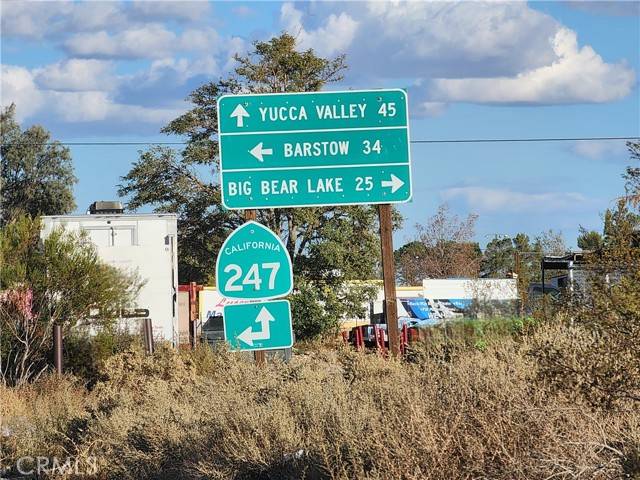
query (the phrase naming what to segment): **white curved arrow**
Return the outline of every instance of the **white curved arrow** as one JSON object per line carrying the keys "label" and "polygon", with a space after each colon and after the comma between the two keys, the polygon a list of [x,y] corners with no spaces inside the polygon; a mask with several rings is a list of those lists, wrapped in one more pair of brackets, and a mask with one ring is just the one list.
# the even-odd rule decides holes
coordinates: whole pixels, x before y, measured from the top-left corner
{"label": "white curved arrow", "polygon": [[390,180],[382,180],[380,185],[384,188],[385,187],[391,187],[391,193],[394,193],[400,188],[404,185],[404,181],[403,181],[396,176],[392,174],[391,175]]}
{"label": "white curved arrow", "polygon": [[255,157],[258,161],[263,162],[264,160],[264,155],[269,155],[273,154],[273,149],[269,148],[264,148],[263,146],[263,142],[260,142],[254,147],[250,150],[249,149],[249,153]]}
{"label": "white curved arrow", "polygon": [[266,307],[262,307],[255,321],[257,323],[261,323],[261,331],[253,331],[251,326],[248,327],[236,337],[238,340],[243,342],[250,346],[253,346],[253,340],[268,340],[270,337],[270,321],[274,321],[275,319]]}
{"label": "white curved arrow", "polygon": [[237,127],[243,127],[243,118],[245,117],[249,117],[250,115],[242,105],[243,104],[238,104],[230,115],[231,118],[236,118],[237,123]]}

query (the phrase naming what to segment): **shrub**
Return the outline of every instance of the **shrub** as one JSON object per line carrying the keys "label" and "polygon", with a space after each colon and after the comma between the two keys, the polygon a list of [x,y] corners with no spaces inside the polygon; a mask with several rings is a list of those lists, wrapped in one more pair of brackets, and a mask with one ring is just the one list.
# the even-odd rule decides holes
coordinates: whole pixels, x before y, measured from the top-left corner
{"label": "shrub", "polygon": [[[39,221],[26,217],[20,217],[0,229],[0,288],[3,292],[0,302],[0,382],[11,384],[21,384],[37,378],[47,369],[51,349],[53,324],[58,323],[62,325],[65,336],[77,325],[87,319],[93,309],[103,312],[110,312],[119,306],[126,305],[141,285],[135,275],[123,272],[102,262],[91,243],[87,242],[83,235],[66,232],[62,229],[55,230],[44,240],[40,240],[41,225]],[[114,319],[107,313],[93,321],[100,325],[109,325]]]}
{"label": "shrub", "polygon": [[130,349],[135,345],[141,345],[140,335],[133,334],[126,330],[119,329],[116,325],[107,325],[90,331],[86,328],[74,328],[64,340],[64,364],[65,370],[83,381],[90,389],[101,377],[100,371],[105,361],[112,356]]}
{"label": "shrub", "polygon": [[[592,477],[617,478],[639,472],[640,421],[637,411],[628,410],[591,412],[584,406],[537,383],[536,365],[527,354],[529,345],[504,337],[499,341],[488,341],[483,351],[463,346],[447,360],[426,356],[411,364],[347,350],[308,351],[288,364],[275,361],[261,369],[238,354],[202,347],[193,352],[179,352],[163,347],[151,357],[136,349],[109,358],[104,365],[101,379],[91,393],[76,396],[62,416],[54,407],[73,386],[51,385],[53,406],[41,409],[39,425],[58,425],[54,428],[25,428],[20,449],[12,448],[12,454],[28,451],[30,443],[50,444],[49,452],[62,447],[77,454],[97,456],[100,478],[187,478],[435,479],[474,478],[511,479]],[[2,417],[16,423],[26,406],[34,413],[34,398],[20,390],[21,405]]]}
{"label": "shrub", "polygon": [[588,282],[583,290],[566,295],[563,307],[555,317],[552,326],[537,336],[532,353],[537,358],[540,368],[540,374],[556,388],[575,398],[583,398],[593,407],[610,409],[631,402],[637,409],[640,405],[640,287],[640,244],[635,226],[637,219],[621,202],[616,211],[607,213],[606,232],[603,249],[594,253],[588,258]]}

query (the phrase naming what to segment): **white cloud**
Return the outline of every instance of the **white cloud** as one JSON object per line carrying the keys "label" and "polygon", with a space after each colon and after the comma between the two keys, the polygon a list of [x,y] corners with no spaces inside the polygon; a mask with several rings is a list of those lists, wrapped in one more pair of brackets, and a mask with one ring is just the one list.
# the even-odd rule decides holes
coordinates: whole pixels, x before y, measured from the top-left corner
{"label": "white cloud", "polygon": [[15,1],[7,1],[1,3],[2,13],[0,17],[3,36],[9,37],[12,36],[37,39],[43,38],[48,33],[54,31],[59,31],[61,22],[63,18],[71,13],[73,6],[67,2],[48,2],[45,4],[35,2]]}
{"label": "white cloud", "polygon": [[176,34],[159,24],[150,24],[142,27],[133,28],[115,34],[111,34],[104,30],[93,33],[83,33],[77,34],[68,39],[64,44],[65,49],[71,54],[79,57],[100,58],[161,58],[169,55],[176,48]]}
{"label": "white cloud", "polygon": [[[346,50],[350,63],[357,72],[389,78],[417,77],[422,78],[440,77],[455,78],[493,76],[497,71],[501,74],[514,74],[525,68],[544,65],[552,61],[555,56],[546,39],[559,27],[552,17],[532,9],[522,2],[362,2],[340,3],[338,12],[334,12],[336,4],[312,3],[308,4],[309,16],[291,6],[283,5],[281,12],[281,25],[292,28],[301,27],[301,39],[320,51],[329,37],[323,36],[331,19],[347,18],[357,26],[352,35],[343,37],[340,43],[341,51]],[[307,23],[320,24],[316,29],[309,28]],[[295,29],[291,31],[295,36],[299,31]]]}
{"label": "white cloud", "polygon": [[107,92],[97,91],[80,91],[70,92],[48,91],[45,94],[48,101],[48,108],[55,112],[59,118],[67,122],[85,122],[105,120],[109,115],[112,105]]}
{"label": "white cloud", "polygon": [[2,106],[5,107],[12,103],[16,103],[16,115],[19,121],[41,114],[51,115],[55,120],[73,123],[82,122],[110,121],[124,123],[139,122],[157,124],[165,123],[182,113],[185,108],[167,108],[145,107],[137,105],[130,105],[116,102],[111,92],[94,90],[76,91],[64,91],[40,88],[34,79],[36,74],[21,66],[2,65]]}
{"label": "white cloud", "polygon": [[338,15],[334,14],[330,14],[325,20],[323,25],[314,30],[306,30],[303,25],[302,19],[304,14],[291,3],[284,3],[281,8],[281,21],[285,25],[285,29],[297,38],[299,49],[305,49],[312,48],[321,55],[332,55],[338,53],[342,53],[351,43],[356,33],[358,26],[358,22],[354,20],[351,16],[343,12]]}
{"label": "white cloud", "polygon": [[511,77],[452,79],[437,79],[433,81],[434,89],[430,97],[442,101],[457,101],[481,103],[531,103],[553,104],[610,102],[624,97],[630,93],[635,85],[635,75],[632,69],[623,64],[607,64],[589,45],[579,49],[575,32],[562,27],[555,35],[552,44],[558,59],[549,65],[530,70]]}
{"label": "white cloud", "polygon": [[608,160],[627,160],[628,157],[627,152],[626,142],[622,141],[612,141],[578,141],[573,145],[572,150],[577,155],[594,160],[599,160],[603,159]]}
{"label": "white cloud", "polygon": [[446,110],[447,104],[443,102],[435,102],[425,101],[423,102],[418,102],[417,105],[414,105],[414,113],[418,115],[432,117],[436,117],[442,114]]}
{"label": "white cloud", "polygon": [[166,22],[199,23],[208,17],[211,8],[209,3],[202,1],[160,1],[156,0],[146,1],[87,1],[83,2],[65,1],[29,1],[11,0],[2,2],[2,12],[1,21],[3,36],[36,39],[67,36],[83,32],[91,33],[97,30],[107,30],[111,32],[143,27],[150,23],[161,21]]}
{"label": "white cloud", "polygon": [[[346,52],[350,69],[348,75],[364,82],[381,86],[400,81],[412,86],[413,113],[431,115],[440,113],[447,102],[464,102],[526,105],[533,104],[599,103],[617,100],[629,94],[636,85],[635,71],[624,63],[608,63],[589,45],[579,46],[575,32],[563,26],[551,16],[532,8],[525,2],[380,2],[332,4],[320,2],[305,4],[306,14],[299,8],[286,3],[281,10],[281,24],[297,35],[303,45],[313,47],[324,54]],[[336,28],[341,18],[348,19],[353,28]]]}
{"label": "white cloud", "polygon": [[47,97],[54,112],[62,120],[70,123],[107,121],[127,123],[138,122],[156,124],[164,124],[183,113],[183,109],[161,108],[154,108],[116,103],[107,92],[86,91],[84,92],[47,92]]}
{"label": "white cloud", "polygon": [[[29,2],[11,1],[2,3],[2,39],[17,38],[41,41],[45,44],[62,47],[70,58],[32,68],[2,65],[2,106],[16,102],[18,119],[49,124],[96,124],[91,129],[119,131],[139,124],[141,131],[152,131],[184,112],[190,106],[183,99],[206,79],[221,75],[233,65],[232,54],[246,52],[248,43],[240,37],[222,36],[206,24],[211,6],[204,2]],[[119,73],[119,60],[132,60],[151,59],[150,64],[129,63],[124,73]],[[141,69],[134,73],[130,73],[130,67]]]}
{"label": "white cloud", "polygon": [[144,19],[163,20],[188,21],[195,21],[200,20],[209,14],[211,10],[210,3],[203,1],[188,1],[150,0],[138,0],[131,3],[131,13],[136,16]]}
{"label": "white cloud", "polygon": [[168,29],[163,24],[148,24],[143,26],[127,29],[117,33],[110,33],[105,30],[88,33],[79,33],[72,36],[64,43],[64,47],[72,55],[85,58],[135,59],[146,58],[164,58],[174,53],[182,51],[205,51],[213,53],[221,52],[225,44],[216,31],[210,28],[196,29],[188,29],[179,35]]}
{"label": "white cloud", "polygon": [[113,67],[112,62],[92,59],[70,59],[48,65],[45,67],[34,70],[35,80],[39,87],[50,90],[69,91],[103,90],[112,90],[118,82],[112,72]]}
{"label": "white cloud", "polygon": [[43,97],[37,87],[29,70],[22,67],[7,65],[1,65],[1,102],[3,109],[12,103],[16,103],[16,117],[20,121],[36,112],[43,105]]}
{"label": "white cloud", "polygon": [[189,60],[185,58],[175,59],[177,58],[166,58],[157,60],[151,63],[149,70],[137,75],[136,83],[141,81],[144,83],[155,83],[166,78],[167,74],[169,73],[177,78],[179,83],[183,83],[190,78],[203,74],[212,76],[220,73],[220,69],[216,60],[213,56],[209,55],[195,60]]}
{"label": "white cloud", "polygon": [[[68,10],[64,16],[59,22],[64,25],[65,32],[87,31],[88,32],[100,29],[116,30],[127,26],[129,22],[126,12],[122,10],[121,5],[116,2],[110,1],[94,1],[92,2],[73,2],[68,6]],[[40,7],[44,10],[48,9]],[[61,33],[59,29],[57,33]]]}
{"label": "white cloud", "polygon": [[584,195],[574,192],[552,192],[530,193],[515,191],[507,189],[490,188],[478,186],[468,186],[444,189],[440,194],[445,201],[459,199],[465,201],[470,208],[480,213],[507,212],[516,213],[576,210],[584,205],[588,200]]}
{"label": "white cloud", "polygon": [[178,48],[185,51],[192,51],[197,50],[201,51],[218,52],[221,47],[221,39],[218,33],[209,27],[204,29],[188,29],[180,36]]}

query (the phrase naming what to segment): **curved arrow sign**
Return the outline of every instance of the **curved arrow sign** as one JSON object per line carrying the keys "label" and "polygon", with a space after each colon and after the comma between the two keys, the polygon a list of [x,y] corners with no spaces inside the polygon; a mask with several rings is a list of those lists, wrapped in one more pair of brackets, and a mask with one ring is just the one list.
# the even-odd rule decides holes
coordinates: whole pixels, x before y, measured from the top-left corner
{"label": "curved arrow sign", "polygon": [[216,281],[218,290],[223,297],[239,299],[268,299],[286,296],[292,291],[293,283],[292,263],[289,254],[280,238],[264,226],[251,220],[238,228],[225,240],[220,250],[216,264]]}
{"label": "curved arrow sign", "polygon": [[275,301],[224,306],[224,329],[225,339],[230,345],[232,349],[241,350],[261,350],[285,348],[292,347],[293,339],[290,306],[289,302],[285,300]]}

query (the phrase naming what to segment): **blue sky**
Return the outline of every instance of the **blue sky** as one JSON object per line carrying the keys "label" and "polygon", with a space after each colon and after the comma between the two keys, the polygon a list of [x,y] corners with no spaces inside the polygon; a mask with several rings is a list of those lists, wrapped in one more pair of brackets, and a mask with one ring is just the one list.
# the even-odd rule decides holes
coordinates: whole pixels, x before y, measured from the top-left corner
{"label": "blue sky", "polygon": [[[409,90],[412,140],[496,138],[640,136],[640,100],[637,80],[640,66],[640,4],[636,2],[470,2],[456,3],[434,2],[301,2],[27,2],[7,0],[2,2],[2,106],[15,102],[19,119],[25,127],[38,122],[51,130],[55,138],[63,141],[146,142],[179,140],[158,133],[164,124],[190,107],[183,99],[200,84],[227,75],[233,68],[233,55],[249,51],[253,40],[264,40],[285,30],[297,36],[301,48],[312,48],[327,58],[345,52],[350,68],[341,84],[331,85],[331,89],[397,87]],[[547,228],[562,231],[569,246],[574,246],[579,225],[600,230],[601,214],[623,191],[622,173],[629,160],[623,141],[448,144],[413,144],[413,202],[400,206],[406,225],[395,236],[396,246],[414,238],[416,222],[424,223],[444,201],[458,214],[478,213],[476,239],[483,245],[494,235],[526,233],[533,237]],[[74,190],[80,213],[94,200],[116,198],[117,185],[145,146],[71,146],[78,182]]]}

